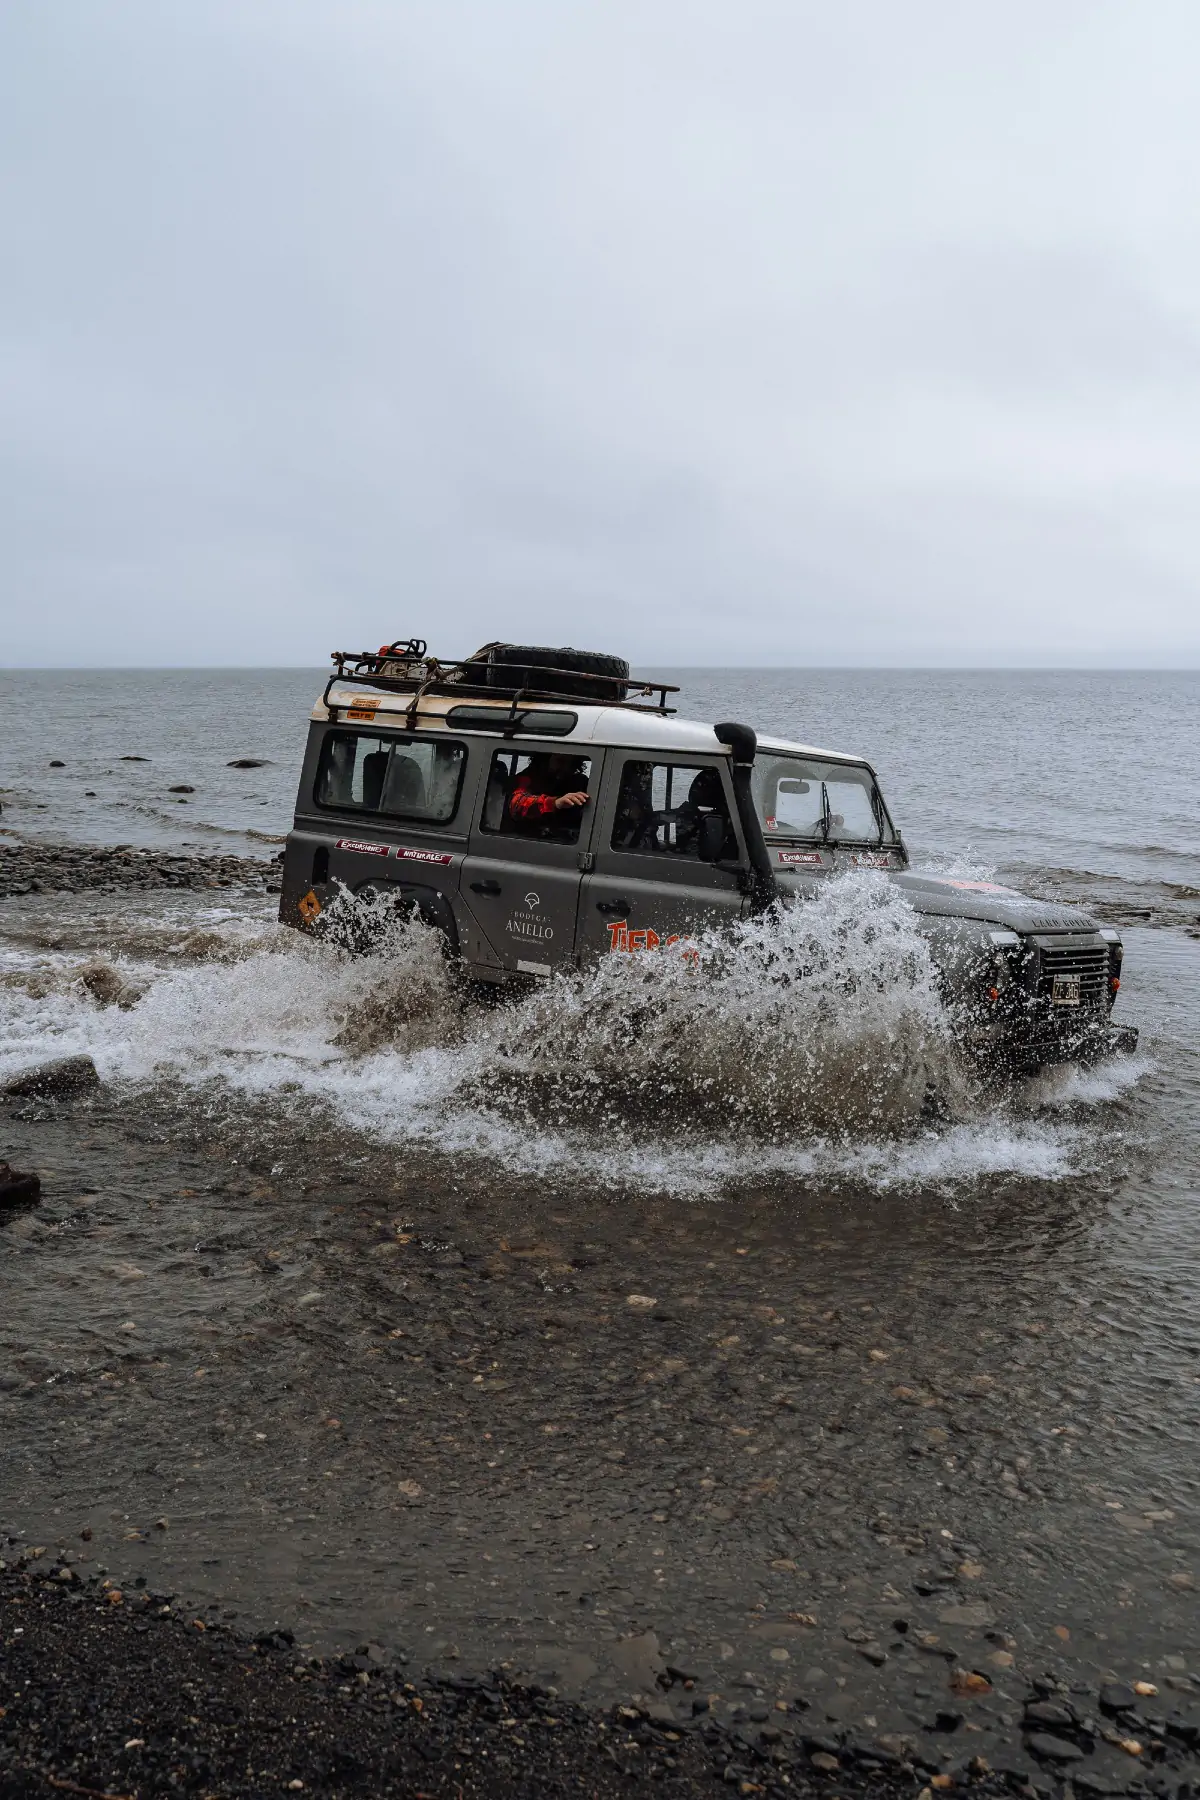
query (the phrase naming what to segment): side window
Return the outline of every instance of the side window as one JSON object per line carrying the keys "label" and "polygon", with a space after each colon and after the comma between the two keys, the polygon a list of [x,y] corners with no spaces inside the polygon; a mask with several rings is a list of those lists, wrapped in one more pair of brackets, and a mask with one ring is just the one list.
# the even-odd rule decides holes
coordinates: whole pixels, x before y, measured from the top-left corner
{"label": "side window", "polygon": [[622,773],[611,842],[615,850],[700,860],[700,826],[705,815],[714,814],[724,820],[726,833],[721,856],[736,857],[737,845],[719,769],[713,767],[626,760]]}
{"label": "side window", "polygon": [[453,742],[332,730],[326,737],[316,780],[316,804],[337,809],[377,813],[435,823],[448,823],[456,810],[466,757],[464,745]]}
{"label": "side window", "polygon": [[480,819],[481,830],[546,841],[572,844],[578,841],[582,821],[590,801],[591,759],[563,753],[503,751],[493,754]]}

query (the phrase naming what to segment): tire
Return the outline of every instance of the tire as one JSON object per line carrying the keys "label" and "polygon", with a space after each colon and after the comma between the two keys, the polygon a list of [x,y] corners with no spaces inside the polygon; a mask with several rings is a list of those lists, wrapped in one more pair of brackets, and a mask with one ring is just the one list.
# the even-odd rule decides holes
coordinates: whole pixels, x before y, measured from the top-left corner
{"label": "tire", "polygon": [[[488,687],[507,692],[528,688],[602,703],[624,701],[630,670],[626,659],[604,653],[577,650],[573,648],[498,644],[488,649],[485,682]],[[538,675],[543,670],[548,671],[544,682]]]}

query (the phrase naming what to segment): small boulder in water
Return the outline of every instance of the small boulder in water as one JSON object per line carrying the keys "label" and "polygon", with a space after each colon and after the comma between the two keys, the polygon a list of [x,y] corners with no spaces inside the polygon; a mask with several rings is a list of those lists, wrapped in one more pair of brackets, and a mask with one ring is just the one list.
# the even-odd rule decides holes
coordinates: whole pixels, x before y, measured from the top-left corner
{"label": "small boulder in water", "polygon": [[84,966],[79,975],[80,982],[101,1005],[116,1005],[124,1010],[135,1005],[142,996],[142,990],[127,981],[113,965],[99,960]]}
{"label": "small boulder in water", "polygon": [[266,761],[262,759],[245,758],[231,760],[226,766],[237,769],[252,769],[267,766]]}
{"label": "small boulder in water", "polygon": [[81,1055],[59,1059],[10,1078],[0,1086],[0,1095],[12,1098],[38,1098],[66,1096],[84,1092],[99,1086],[99,1077],[94,1062],[89,1056]]}
{"label": "small boulder in water", "polygon": [[168,791],[172,793],[187,794],[195,793],[195,788],[187,784],[178,784],[170,787]]}
{"label": "small boulder in water", "polygon": [[142,755],[134,754],[125,754],[119,759],[134,762],[144,762],[150,759]]}
{"label": "small boulder in water", "polygon": [[65,762],[59,759],[52,759],[48,765],[52,768],[63,768],[66,766]]}
{"label": "small boulder in water", "polygon": [[6,1162],[0,1162],[0,1208],[36,1203],[40,1196],[40,1178],[35,1174],[16,1171]]}

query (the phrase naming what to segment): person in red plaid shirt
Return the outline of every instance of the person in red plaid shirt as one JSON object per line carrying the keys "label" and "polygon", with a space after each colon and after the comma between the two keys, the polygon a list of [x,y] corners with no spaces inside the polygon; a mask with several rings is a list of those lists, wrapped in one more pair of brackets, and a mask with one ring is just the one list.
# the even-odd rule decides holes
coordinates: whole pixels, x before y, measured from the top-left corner
{"label": "person in red plaid shirt", "polygon": [[512,824],[524,829],[537,829],[552,821],[556,816],[584,807],[589,803],[583,759],[559,754],[542,754],[531,757],[528,767],[515,778],[508,796],[507,811]]}

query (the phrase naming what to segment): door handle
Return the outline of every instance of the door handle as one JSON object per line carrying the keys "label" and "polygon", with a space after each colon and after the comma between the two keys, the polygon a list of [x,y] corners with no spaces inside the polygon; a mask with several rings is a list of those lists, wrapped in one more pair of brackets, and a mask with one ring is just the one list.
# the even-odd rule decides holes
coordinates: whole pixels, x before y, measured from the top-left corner
{"label": "door handle", "polygon": [[596,902],[596,909],[603,914],[609,914],[628,913],[631,909],[631,903],[625,898],[615,898],[611,900]]}
{"label": "door handle", "polygon": [[469,883],[471,891],[484,895],[499,895],[502,891],[501,885],[498,881],[490,879]]}

